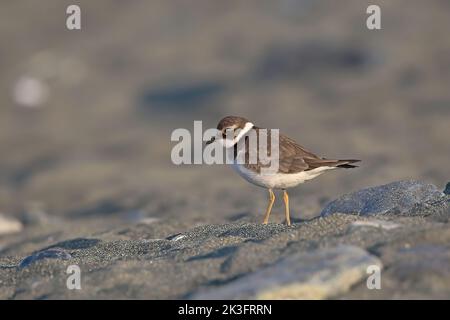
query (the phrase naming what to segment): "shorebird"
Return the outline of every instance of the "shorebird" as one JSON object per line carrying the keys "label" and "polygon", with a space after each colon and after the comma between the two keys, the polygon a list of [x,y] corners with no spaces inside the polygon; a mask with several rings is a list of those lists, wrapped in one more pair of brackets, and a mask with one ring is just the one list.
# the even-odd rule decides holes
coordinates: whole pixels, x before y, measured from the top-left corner
{"label": "shorebird", "polygon": [[[270,174],[260,172],[266,165],[261,163],[259,154],[255,163],[249,161],[251,152],[254,151],[259,152],[259,141],[260,137],[259,132],[263,129],[256,126],[251,122],[245,118],[236,116],[227,116],[218,122],[217,131],[217,135],[206,143],[220,142],[226,148],[233,148],[233,167],[236,172],[250,183],[268,189],[269,193],[269,199],[263,222],[264,224],[268,223],[275,199],[275,195],[272,189],[281,189],[283,192],[283,198],[285,206],[285,217],[287,225],[291,225],[290,217],[288,189],[296,186],[317,177],[325,172],[340,168],[353,168],[358,167],[352,164],[361,161],[356,159],[336,160],[328,159],[318,156],[307,150],[292,139],[280,133],[278,141],[278,169],[274,172]],[[249,143],[249,134],[251,130],[255,130],[257,139],[257,144]],[[270,155],[271,145],[270,135],[273,129],[266,129],[268,138],[266,152]],[[236,161],[239,157],[245,160],[240,162]]]}

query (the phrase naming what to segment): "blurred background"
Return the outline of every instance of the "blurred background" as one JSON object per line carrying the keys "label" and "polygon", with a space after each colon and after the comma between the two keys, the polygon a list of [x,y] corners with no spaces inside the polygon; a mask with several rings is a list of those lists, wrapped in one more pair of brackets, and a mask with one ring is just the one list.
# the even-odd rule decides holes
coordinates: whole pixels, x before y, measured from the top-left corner
{"label": "blurred background", "polygon": [[[0,2],[0,214],[17,219],[26,226],[41,221],[101,221],[101,225],[176,220],[187,226],[243,220],[262,221],[267,196],[266,191],[247,183],[226,166],[172,165],[170,133],[177,128],[193,129],[193,120],[202,120],[204,128],[214,127],[225,115],[241,115],[262,127],[277,128],[312,151],[330,158],[358,158],[363,160],[361,168],[330,173],[292,190],[291,204],[294,221],[317,216],[326,202],[340,195],[365,187],[412,178],[435,184],[441,189],[450,178],[449,162],[450,150],[450,2],[444,0],[344,1],[290,0],[268,1],[139,1],[100,0],[96,1],[17,0]],[[74,3],[81,7],[81,30],[69,31],[66,27],[66,7]],[[380,5],[382,30],[371,31],[366,28],[366,9],[371,4]],[[282,201],[277,201],[272,221],[282,222]]]}

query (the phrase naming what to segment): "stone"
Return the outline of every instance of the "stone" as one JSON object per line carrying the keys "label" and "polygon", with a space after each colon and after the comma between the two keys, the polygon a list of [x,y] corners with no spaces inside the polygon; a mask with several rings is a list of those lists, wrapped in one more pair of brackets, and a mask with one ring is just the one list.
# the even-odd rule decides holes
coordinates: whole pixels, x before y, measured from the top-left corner
{"label": "stone", "polygon": [[366,215],[387,214],[391,213],[396,214],[407,214],[417,205],[437,201],[446,196],[437,189],[434,185],[412,180],[394,182],[384,185],[363,189],[359,191],[341,196],[341,197],[331,202],[322,210],[321,215],[326,216],[335,213],[342,213],[362,215]]}
{"label": "stone", "polygon": [[47,259],[61,259],[66,260],[72,258],[71,254],[67,251],[63,249],[59,248],[52,248],[44,250],[31,254],[33,255],[28,256],[21,261],[19,265],[19,269],[21,269],[27,267],[33,263],[40,260]]}
{"label": "stone", "polygon": [[22,223],[19,221],[15,219],[7,217],[1,214],[0,215],[0,235],[16,233],[22,231],[23,227]]}
{"label": "stone", "polygon": [[360,248],[355,246],[342,245],[332,248],[320,249],[309,252],[296,254],[283,259],[272,265],[255,272],[239,278],[221,287],[197,293],[189,298],[193,299],[322,299],[333,296],[346,291],[353,285],[358,282],[367,275],[367,268],[371,265],[382,267],[380,260]]}
{"label": "stone", "polygon": [[18,106],[30,108],[34,108],[39,107],[45,103],[48,98],[49,94],[49,88],[47,84],[41,79],[27,75],[25,75],[18,79],[14,86],[13,95],[14,101]]}
{"label": "stone", "polygon": [[445,188],[444,193],[448,195],[450,195],[450,182],[448,182]]}
{"label": "stone", "polygon": [[400,227],[400,225],[399,224],[387,221],[379,220],[366,220],[368,221],[363,220],[360,220],[353,222],[349,225],[351,229],[364,227],[377,228],[387,230],[391,230]]}

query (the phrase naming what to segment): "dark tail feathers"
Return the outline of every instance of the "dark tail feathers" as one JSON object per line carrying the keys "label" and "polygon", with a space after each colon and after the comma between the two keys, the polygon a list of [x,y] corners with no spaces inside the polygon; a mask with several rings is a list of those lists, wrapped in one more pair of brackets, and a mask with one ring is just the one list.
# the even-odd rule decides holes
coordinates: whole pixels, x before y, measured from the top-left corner
{"label": "dark tail feathers", "polygon": [[348,159],[346,160],[338,160],[336,166],[336,167],[341,168],[355,168],[359,166],[353,165],[351,164],[354,163],[359,162],[362,160]]}

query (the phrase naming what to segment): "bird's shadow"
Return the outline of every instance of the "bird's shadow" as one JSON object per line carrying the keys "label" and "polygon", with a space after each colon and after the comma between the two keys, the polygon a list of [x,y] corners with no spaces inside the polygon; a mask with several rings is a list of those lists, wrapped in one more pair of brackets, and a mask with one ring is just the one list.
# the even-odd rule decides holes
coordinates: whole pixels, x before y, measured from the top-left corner
{"label": "bird's shadow", "polygon": [[253,217],[250,212],[246,211],[244,212],[239,212],[231,215],[227,217],[227,220],[231,222],[235,222],[245,220],[249,220]]}
{"label": "bird's shadow", "polygon": [[312,219],[306,219],[291,217],[291,223],[301,223],[310,221]]}
{"label": "bird's shadow", "polygon": [[[227,217],[227,221],[234,222],[261,222],[263,218],[261,215],[260,219],[259,219],[248,211],[244,211],[242,212],[238,212]],[[312,220],[313,219],[300,218],[292,217],[291,215],[291,223],[296,224],[307,222]],[[285,221],[284,219],[278,221],[278,223],[282,224],[286,222]],[[273,215],[277,215],[277,213],[273,212],[271,216],[271,219]]]}

